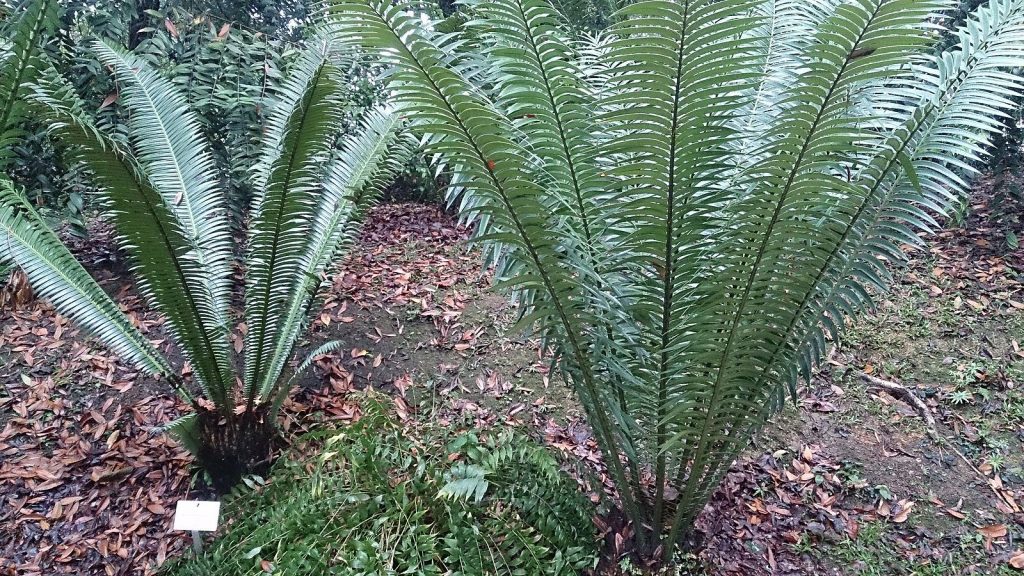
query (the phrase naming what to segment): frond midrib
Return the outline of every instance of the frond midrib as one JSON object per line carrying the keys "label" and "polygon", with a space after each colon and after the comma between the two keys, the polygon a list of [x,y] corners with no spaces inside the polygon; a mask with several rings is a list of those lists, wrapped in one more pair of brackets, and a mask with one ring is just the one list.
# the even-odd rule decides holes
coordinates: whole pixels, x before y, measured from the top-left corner
{"label": "frond midrib", "polygon": [[656,414],[656,443],[659,448],[656,460],[656,487],[654,519],[652,523],[656,534],[660,534],[664,500],[666,465],[667,454],[662,449],[667,438],[667,422],[665,422],[668,398],[669,374],[669,348],[671,339],[673,302],[675,294],[675,254],[675,224],[676,148],[678,136],[679,111],[686,46],[690,5],[690,0],[683,0],[683,20],[681,24],[679,46],[676,54],[677,64],[675,74],[670,140],[668,151],[669,155],[667,197],[666,232],[662,294],[661,350],[658,373],[658,402]]}
{"label": "frond midrib", "polygon": [[[264,280],[264,288],[261,295],[263,304],[269,303],[271,298],[272,282],[274,270],[276,264],[283,222],[280,216],[283,212],[291,190],[292,176],[298,162],[300,144],[297,140],[289,152],[288,161],[282,183],[283,190],[279,197],[277,208],[278,217],[274,223],[274,230],[271,240],[271,252],[269,261],[267,265],[268,276]],[[247,401],[247,410],[251,410],[255,401],[255,392],[260,389],[260,377],[263,360],[267,325],[269,321],[269,309],[265,308],[260,318],[259,337],[253,339],[257,347],[250,392]],[[296,134],[300,134],[305,126],[314,94],[311,89],[304,99],[303,111],[298,125],[294,127]],[[326,66],[325,62],[320,62],[317,71],[306,86],[317,86]]]}
{"label": "frond midrib", "polygon": [[[696,489],[697,480],[693,473],[704,464],[708,442],[708,433],[716,404],[719,400],[726,367],[734,345],[738,328],[749,301],[749,296],[775,227],[781,214],[782,208],[805,158],[811,142],[819,127],[830,102],[853,58],[857,46],[859,46],[870,27],[870,23],[877,17],[886,2],[879,0],[878,4],[853,43],[829,87],[803,142],[799,153],[791,170],[759,247],[738,306],[732,320],[726,342],[718,367],[716,378],[712,386],[712,396],[704,415],[697,449],[694,453],[690,479],[686,483],[686,489],[681,501],[688,501]],[[687,511],[687,515],[692,515],[695,511]],[[680,521],[684,515],[680,513]]]}

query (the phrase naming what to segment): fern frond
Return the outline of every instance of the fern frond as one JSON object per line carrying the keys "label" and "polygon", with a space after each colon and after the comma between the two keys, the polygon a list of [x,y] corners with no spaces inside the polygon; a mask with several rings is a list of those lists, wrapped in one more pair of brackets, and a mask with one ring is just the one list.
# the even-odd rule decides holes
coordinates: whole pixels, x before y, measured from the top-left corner
{"label": "fern frond", "polygon": [[209,288],[201,283],[205,276],[194,253],[194,247],[163,198],[127,152],[94,126],[71,87],[51,68],[40,80],[31,98],[42,116],[50,120],[50,129],[69,146],[72,158],[85,164],[92,173],[105,206],[117,229],[121,246],[129,253],[141,292],[154,307],[167,318],[167,324],[184,355],[194,365],[196,378],[205,393],[224,412],[234,408],[230,398],[234,382],[227,356],[226,334],[218,329],[218,316]]}
{"label": "fern frond", "polygon": [[[862,193],[841,178],[821,169],[855,161],[872,136],[849,110],[848,94],[859,87],[900,73],[908,58],[930,41],[927,23],[936,15],[937,2],[873,1],[841,4],[825,23],[808,51],[809,70],[800,76],[800,104],[784,111],[777,125],[778,141],[772,144],[766,159],[751,171],[753,191],[726,212],[733,224],[724,253],[715,254],[725,273],[714,278],[711,285],[734,283],[740,287],[732,297],[713,296],[722,309],[709,317],[723,322],[724,338],[716,339],[709,352],[693,358],[697,365],[712,365],[710,374],[697,372],[699,378],[709,376],[710,383],[687,382],[688,393],[702,399],[703,408],[682,421],[678,439],[687,438],[691,445],[683,452],[679,478],[687,477],[682,499],[686,506],[700,500],[710,488],[701,484],[706,467],[727,455],[712,449],[741,415],[759,411],[758,391],[751,386],[777,336],[765,327],[764,317],[783,322],[796,311],[790,305],[793,294],[804,294],[808,278],[803,271],[816,265],[842,234],[842,222],[848,222]],[[699,510],[684,509],[676,522],[689,522]]]}
{"label": "fern frond", "polygon": [[0,64],[0,167],[8,161],[10,148],[22,134],[16,124],[23,113],[22,100],[26,92],[26,87],[36,74],[39,66],[38,56],[44,40],[52,31],[57,19],[58,0],[23,0],[14,7],[10,20],[4,25],[3,36],[9,43],[0,53],[2,60]]}
{"label": "fern frond", "polygon": [[[147,62],[131,53],[126,52],[97,40],[92,47],[100,61],[112,69],[120,84],[121,101],[129,113],[128,129],[136,159],[174,217],[191,248],[189,257],[195,260],[198,275],[195,288],[209,292],[209,300],[215,316],[202,321],[215,323],[209,330],[227,334],[232,268],[232,241],[225,196],[219,185],[217,172],[209,144],[203,137],[197,115],[189,109],[187,102],[178,89]],[[227,359],[227,342],[222,338],[216,341],[222,348],[217,355]]]}
{"label": "fern frond", "polygon": [[293,277],[292,284],[285,292],[287,300],[277,321],[280,325],[271,355],[272,360],[259,387],[261,397],[270,397],[298,337],[308,320],[308,313],[328,269],[343,245],[351,243],[367,210],[376,203],[383,185],[392,181],[411,153],[409,147],[397,139],[396,131],[402,121],[394,111],[375,107],[366,113],[357,128],[357,133],[348,139],[342,148],[329,163],[323,181],[323,189],[316,199],[306,242],[298,256],[298,267],[303,273]]}
{"label": "fern frond", "polygon": [[[328,3],[328,14],[345,14],[332,20],[338,39],[349,44],[379,51],[397,68],[391,79],[396,106],[418,112],[410,118],[414,128],[427,135],[427,151],[444,156],[450,165],[460,167],[463,177],[458,184],[471,191],[476,200],[468,207],[473,215],[487,221],[490,232],[481,240],[500,243],[507,252],[517,253],[504,286],[521,294],[528,305],[525,321],[540,326],[544,335],[559,334],[550,341],[563,346],[559,351],[572,358],[572,366],[578,369],[580,395],[597,424],[597,431],[610,455],[617,453],[618,441],[605,411],[598,408],[602,401],[589,359],[589,346],[585,340],[588,312],[582,306],[580,277],[573,274],[578,261],[567,257],[559,248],[563,237],[573,233],[546,211],[545,191],[537,176],[533,156],[509,136],[515,131],[508,121],[460,72],[460,65],[445,50],[453,47],[443,38],[433,38],[420,28],[403,1],[395,4],[380,0],[336,0]],[[607,458],[613,475],[624,485],[625,475],[617,456]]]}

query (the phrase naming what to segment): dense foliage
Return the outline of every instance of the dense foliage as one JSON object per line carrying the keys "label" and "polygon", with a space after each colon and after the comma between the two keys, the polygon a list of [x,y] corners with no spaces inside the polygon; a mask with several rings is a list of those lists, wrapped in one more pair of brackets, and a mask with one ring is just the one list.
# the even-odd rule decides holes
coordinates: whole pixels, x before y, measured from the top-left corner
{"label": "dense foliage", "polygon": [[[145,1],[55,0],[51,5],[56,26],[42,46],[55,67],[74,85],[93,121],[106,127],[112,137],[126,135],[129,111],[120,103],[117,86],[95,54],[82,46],[96,39],[125,48],[160,71],[179,89],[198,118],[202,132],[211,143],[214,162],[228,178],[224,183],[234,226],[238,227],[254,192],[247,174],[260,156],[260,136],[270,102],[268,88],[279,81],[305,41],[310,29],[309,7],[305,1],[228,3],[181,0]],[[22,136],[13,145],[14,158],[7,168],[8,175],[26,191],[34,205],[55,223],[66,222],[69,231],[83,237],[92,207],[88,175],[66,155],[63,145],[51,138],[44,123],[30,117],[21,121]],[[338,104],[347,109],[346,131],[355,129],[359,115],[382,100],[382,85],[377,72],[355,62],[347,64],[348,100]],[[387,190],[396,197],[437,202],[437,188],[431,174],[417,168],[425,163],[420,157],[404,171],[402,179]],[[0,33],[9,38],[25,10],[21,3],[0,8],[5,17]]]}
{"label": "dense foliage", "polygon": [[128,113],[127,136],[119,139],[95,125],[74,88],[55,68],[45,68],[24,92],[24,101],[91,173],[106,214],[117,230],[121,248],[129,255],[140,291],[159,314],[187,364],[174,366],[136,328],[55,235],[11,181],[0,180],[0,261],[18,264],[39,294],[51,301],[57,311],[82,325],[143,372],[167,380],[195,410],[170,428],[197,457],[218,488],[226,491],[243,475],[269,463],[275,414],[289,391],[295,371],[287,370],[322,280],[334,258],[351,241],[366,210],[406,160],[408,147],[396,134],[399,118],[385,108],[374,109],[362,118],[357,135],[335,146],[347,118],[344,105],[349,90],[330,43],[320,38],[300,54],[284,79],[273,88],[274,104],[264,128],[259,158],[247,175],[255,192],[245,248],[244,333],[245,367],[238,387],[230,342],[237,320],[232,310],[235,248],[228,216],[229,197],[209,143],[181,91],[142,58],[97,40],[91,47],[99,61],[116,75],[121,103]]}
{"label": "dense foliage", "polygon": [[466,29],[440,34],[413,13],[414,4],[387,0],[330,0],[329,13],[338,38],[393,66],[392,85],[397,105],[449,168],[465,215],[481,222],[481,239],[495,246],[499,275],[524,305],[522,326],[536,326],[560,359],[564,373],[578,392],[643,551],[667,557],[696,517],[737,453],[822,357],[849,317],[870,304],[870,290],[887,286],[889,264],[904,260],[901,245],[914,245],[959,203],[968,185],[958,173],[981,156],[1022,88],[1020,79],[1004,71],[1024,64],[1024,0],[995,0],[970,14],[949,49],[935,55],[936,26],[952,3],[940,0],[649,0],[629,4],[616,13],[605,33],[592,40],[575,36],[543,0],[492,0],[466,3]]}
{"label": "dense foliage", "polygon": [[171,566],[170,575],[221,576],[267,572],[283,575],[334,574],[374,576],[388,574],[494,576],[535,575],[573,575],[597,563],[592,507],[547,451],[511,431],[483,438],[471,431],[459,433],[439,428],[419,428],[411,435],[393,420],[378,397],[363,402],[365,414],[356,424],[339,431],[320,431],[295,447],[293,457],[281,458],[266,486],[250,491],[241,486],[227,504],[227,531],[202,556]]}
{"label": "dense foliage", "polygon": [[[128,109],[120,105],[117,86],[93,52],[81,46],[97,38],[116,46],[129,46],[135,54],[157,68],[179,88],[198,117],[205,136],[211,141],[214,158],[219,168],[231,178],[225,183],[233,216],[238,219],[252,194],[246,174],[258,158],[260,128],[264,120],[268,86],[280,80],[284,69],[297,51],[290,42],[205,14],[196,16],[177,3],[166,3],[162,10],[137,6],[132,2],[53,1],[59,24],[55,35],[43,47],[53,64],[76,89],[94,122],[106,126],[113,137],[125,135]],[[16,183],[26,188],[34,205],[69,221],[73,232],[84,235],[90,184],[81,167],[67,158],[62,145],[49,137],[46,124],[30,117],[21,123],[25,134],[18,143],[8,173]],[[7,34],[17,25],[17,9],[4,27]]]}

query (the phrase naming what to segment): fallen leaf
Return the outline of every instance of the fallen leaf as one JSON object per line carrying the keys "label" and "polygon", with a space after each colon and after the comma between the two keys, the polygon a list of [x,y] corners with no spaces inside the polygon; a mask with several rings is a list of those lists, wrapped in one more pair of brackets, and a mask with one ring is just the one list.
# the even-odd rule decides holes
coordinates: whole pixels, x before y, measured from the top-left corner
{"label": "fallen leaf", "polygon": [[906,522],[913,506],[914,502],[906,500],[901,500],[898,504],[900,511],[892,517],[893,523],[902,523]]}
{"label": "fallen leaf", "polygon": [[119,94],[115,92],[108,95],[102,102],[98,109],[98,110],[102,110],[106,108],[118,100]]}
{"label": "fallen leaf", "polygon": [[990,525],[977,528],[978,532],[987,538],[999,538],[1007,536],[1007,527],[1002,524],[997,524],[995,525]]}

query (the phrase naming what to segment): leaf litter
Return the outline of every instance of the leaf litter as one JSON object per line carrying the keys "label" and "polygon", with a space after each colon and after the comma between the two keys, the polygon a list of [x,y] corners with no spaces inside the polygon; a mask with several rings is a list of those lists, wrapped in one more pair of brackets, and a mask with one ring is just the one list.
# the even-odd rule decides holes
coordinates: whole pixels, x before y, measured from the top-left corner
{"label": "leaf litter", "polygon": [[[359,242],[334,273],[320,313],[314,315],[309,347],[341,335],[347,345],[316,360],[316,371],[285,404],[281,420],[285,434],[299,434],[325,422],[346,422],[359,417],[357,408],[346,400],[350,391],[370,386],[390,392],[401,418],[427,413],[441,424],[487,428],[525,426],[560,454],[586,494],[605,511],[614,493],[595,439],[535,340],[504,336],[516,312],[504,299],[487,291],[492,273],[480,266],[479,253],[464,248],[471,231],[437,208],[413,205],[385,205],[372,212]],[[43,302],[20,302],[0,315],[0,380],[5,386],[0,392],[0,574],[153,574],[166,559],[188,549],[186,536],[169,530],[176,500],[211,496],[196,479],[190,457],[159,430],[187,409],[164,386],[143,377],[82,334]],[[1020,515],[991,513],[991,522],[977,523],[978,513],[962,504],[909,493],[884,493],[851,474],[845,445],[813,441],[814,429],[789,437],[787,447],[768,451],[758,443],[733,464],[700,519],[691,546],[707,574],[827,574],[821,559],[806,548],[858,539],[862,526],[880,522],[892,527],[894,553],[926,563],[947,554],[946,541],[916,523],[918,518],[934,512],[967,523],[995,558],[1013,568],[1024,568],[1024,553],[1012,547],[1011,535],[1020,533]],[[994,231],[972,228],[970,233],[944,231],[930,255],[932,269],[926,274],[915,264],[905,281],[923,283],[934,298],[954,291],[973,314],[1019,313],[1022,289],[1005,271],[1024,267],[1021,254],[974,253]],[[125,264],[111,247],[109,231],[99,227],[91,242],[76,244],[76,250],[148,337],[166,349],[160,320],[117,277],[125,277]],[[798,418],[838,419],[856,401],[831,381],[804,389]],[[606,543],[606,566],[629,556],[630,527],[611,515],[600,515],[594,520]],[[909,458],[899,451],[882,448],[883,458]],[[870,462],[865,462],[864,478],[871,476]],[[1024,499],[1018,488],[1009,487],[1011,494]]]}

